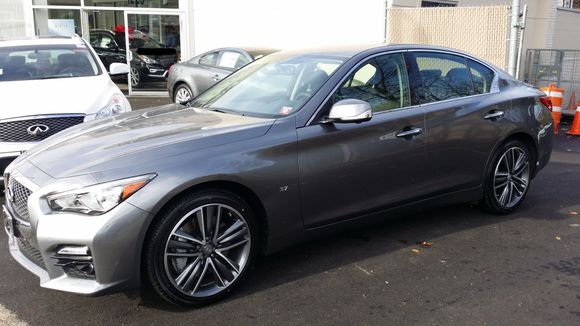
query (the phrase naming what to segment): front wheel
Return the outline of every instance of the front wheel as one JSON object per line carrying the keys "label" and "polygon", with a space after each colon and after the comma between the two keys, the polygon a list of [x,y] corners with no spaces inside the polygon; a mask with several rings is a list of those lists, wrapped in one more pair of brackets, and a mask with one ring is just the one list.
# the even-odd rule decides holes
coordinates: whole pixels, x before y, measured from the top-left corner
{"label": "front wheel", "polygon": [[144,251],[145,271],[153,290],[167,301],[174,304],[195,305],[211,303],[226,295],[244,276],[255,255],[258,242],[253,213],[250,207],[239,197],[232,193],[219,191],[205,191],[191,194],[182,198],[165,210],[153,226]]}
{"label": "front wheel", "polygon": [[496,152],[492,164],[488,170],[484,190],[484,196],[480,203],[483,208],[491,213],[500,214],[507,214],[513,212],[523,201],[529,189],[531,181],[532,165],[534,161],[529,149],[523,142],[516,140],[511,140],[500,146]]}

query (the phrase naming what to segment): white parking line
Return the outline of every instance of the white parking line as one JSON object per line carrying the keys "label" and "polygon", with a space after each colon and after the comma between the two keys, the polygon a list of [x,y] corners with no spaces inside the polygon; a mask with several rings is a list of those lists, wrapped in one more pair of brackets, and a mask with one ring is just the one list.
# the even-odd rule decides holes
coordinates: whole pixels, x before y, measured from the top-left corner
{"label": "white parking line", "polygon": [[21,320],[13,313],[0,303],[0,325],[15,326],[21,326],[28,325],[27,323]]}

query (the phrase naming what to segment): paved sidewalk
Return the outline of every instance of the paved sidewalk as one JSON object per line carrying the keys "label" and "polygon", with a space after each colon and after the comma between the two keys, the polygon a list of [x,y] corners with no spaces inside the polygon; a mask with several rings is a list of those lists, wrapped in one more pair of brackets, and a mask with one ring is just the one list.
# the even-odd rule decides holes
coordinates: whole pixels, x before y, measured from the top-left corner
{"label": "paved sidewalk", "polygon": [[137,96],[130,96],[132,97],[127,97],[131,105],[133,110],[138,110],[151,107],[159,106],[171,103],[169,96],[165,97],[157,97]]}

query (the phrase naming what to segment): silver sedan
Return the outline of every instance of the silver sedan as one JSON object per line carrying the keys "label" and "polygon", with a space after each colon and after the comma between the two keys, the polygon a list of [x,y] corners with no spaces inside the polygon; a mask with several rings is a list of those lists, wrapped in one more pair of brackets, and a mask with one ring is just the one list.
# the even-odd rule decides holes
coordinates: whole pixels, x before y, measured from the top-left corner
{"label": "silver sedan", "polygon": [[170,69],[167,80],[167,86],[168,92],[174,103],[180,103],[185,102],[198,95],[219,81],[238,69],[249,63],[261,58],[278,50],[266,48],[219,48],[203,53],[187,61],[173,65]]}

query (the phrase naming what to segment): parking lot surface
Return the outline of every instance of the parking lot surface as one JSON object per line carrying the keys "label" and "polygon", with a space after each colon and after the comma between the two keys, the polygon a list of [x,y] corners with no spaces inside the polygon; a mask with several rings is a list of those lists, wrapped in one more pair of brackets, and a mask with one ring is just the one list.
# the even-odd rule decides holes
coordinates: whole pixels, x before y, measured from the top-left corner
{"label": "parking lot surface", "polygon": [[214,305],[195,309],[181,309],[169,306],[149,296],[132,299],[122,294],[90,298],[40,288],[38,279],[18,265],[9,255],[5,232],[0,233],[0,324],[55,324],[113,324],[274,325],[411,325],[416,324],[451,325],[580,325],[580,138],[568,138],[562,132],[557,138],[551,162],[534,180],[526,201],[516,213],[508,216],[494,216],[480,211],[474,203],[428,210],[419,214],[388,219],[384,223],[336,235],[299,246],[260,260],[251,274],[232,296]]}

